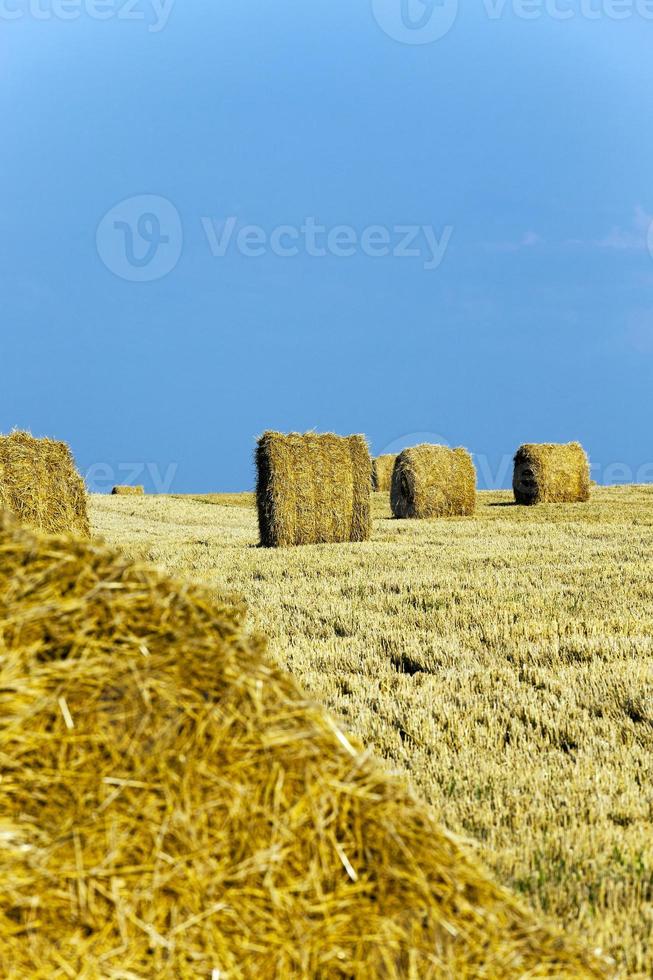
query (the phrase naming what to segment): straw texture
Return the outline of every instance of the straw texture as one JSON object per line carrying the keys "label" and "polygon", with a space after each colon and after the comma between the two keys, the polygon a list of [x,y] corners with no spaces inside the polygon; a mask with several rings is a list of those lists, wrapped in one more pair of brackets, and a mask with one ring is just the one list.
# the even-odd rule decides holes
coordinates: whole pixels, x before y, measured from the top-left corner
{"label": "straw texture", "polygon": [[523,505],[533,505],[539,503],[562,503],[587,502],[590,498],[590,468],[588,458],[582,446],[577,441],[567,444],[524,444],[518,450],[514,459],[513,489],[516,502]]}
{"label": "straw texture", "polygon": [[243,611],[215,604],[204,591],[168,579],[105,548],[78,540],[39,536],[0,515],[0,975],[7,980],[210,978],[215,970],[232,980],[256,977],[346,978],[601,977],[600,964],[558,933],[538,924],[509,894],[492,883],[400,783],[380,770],[345,737],[325,711],[305,700],[291,679],[268,662],[262,641],[243,633]]}
{"label": "straw texture", "polygon": [[368,540],[371,533],[371,461],[365,436],[357,435],[343,437],[331,434],[284,434],[268,431],[259,439],[256,453],[257,475],[257,505],[261,545],[268,547],[327,543],[358,542]]}
{"label": "straw texture", "polygon": [[0,436],[0,507],[11,511],[23,523],[50,532],[73,532],[87,536],[91,533],[87,510],[87,496],[84,483],[76,468],[70,449],[64,442],[35,438],[28,432],[14,431],[10,435]]}
{"label": "straw texture", "polygon": [[458,515],[473,515],[476,505],[476,473],[472,459],[468,451],[462,448],[453,449],[438,445],[423,444],[403,451],[398,457],[394,467],[391,492],[391,505],[394,516],[398,518],[431,518]]}
{"label": "straw texture", "polygon": [[135,496],[144,495],[144,487],[141,485],[118,485],[113,487],[112,491],[112,495]]}
{"label": "straw texture", "polygon": [[391,488],[393,470],[397,455],[395,454],[384,454],[373,459],[373,471],[372,484],[375,491],[389,492]]}

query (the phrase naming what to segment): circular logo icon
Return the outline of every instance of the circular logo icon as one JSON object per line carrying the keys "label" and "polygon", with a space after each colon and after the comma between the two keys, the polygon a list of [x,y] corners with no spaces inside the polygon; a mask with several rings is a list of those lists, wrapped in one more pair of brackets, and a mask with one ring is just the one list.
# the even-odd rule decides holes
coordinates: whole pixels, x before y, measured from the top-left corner
{"label": "circular logo icon", "polygon": [[180,216],[175,206],[165,198],[153,195],[141,195],[128,198],[115,205],[104,216],[97,227],[96,244],[98,253],[105,266],[118,277],[133,282],[150,282],[163,278],[175,268],[181,255],[183,243],[183,230]]}
{"label": "circular logo icon", "polygon": [[402,450],[424,444],[449,446],[448,442],[442,435],[432,432],[421,431],[409,433],[401,436],[389,443],[375,455],[395,454],[399,454]]}
{"label": "circular logo icon", "polygon": [[458,0],[372,0],[372,7],[374,16],[381,29],[390,37],[402,43],[417,45],[433,43],[446,35],[454,25],[458,12]]}

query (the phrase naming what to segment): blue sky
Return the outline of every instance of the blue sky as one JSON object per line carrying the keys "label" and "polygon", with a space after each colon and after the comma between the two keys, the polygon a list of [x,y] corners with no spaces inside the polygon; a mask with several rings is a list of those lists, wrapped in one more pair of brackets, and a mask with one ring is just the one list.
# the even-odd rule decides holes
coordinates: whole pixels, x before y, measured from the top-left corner
{"label": "blue sky", "polygon": [[[94,490],[135,478],[151,490],[202,491],[250,489],[255,437],[265,429],[366,432],[374,453],[430,438],[466,446],[478,455],[481,485],[510,482],[506,461],[522,441],[584,441],[599,480],[653,479],[650,407],[653,359],[653,127],[651,123],[653,4],[630,0],[484,0],[429,6],[418,0],[328,0],[313,2],[122,0],[1,0],[0,18],[2,230],[3,382],[0,392],[0,432],[17,426],[68,440]],[[324,229],[310,239],[307,224]]]}

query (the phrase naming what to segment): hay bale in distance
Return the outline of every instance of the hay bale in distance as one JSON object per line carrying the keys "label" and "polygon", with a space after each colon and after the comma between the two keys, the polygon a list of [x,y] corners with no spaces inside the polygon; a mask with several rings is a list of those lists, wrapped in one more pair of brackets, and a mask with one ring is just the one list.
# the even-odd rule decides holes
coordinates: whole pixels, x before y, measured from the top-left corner
{"label": "hay bale in distance", "polygon": [[585,502],[590,499],[590,468],[588,458],[582,446],[577,441],[566,444],[524,444],[518,450],[514,458],[513,489],[516,502],[523,505],[533,505],[539,503],[562,503]]}
{"label": "hay bale in distance", "polygon": [[90,527],[87,509],[87,495],[84,483],[76,468],[71,452],[66,443],[45,438],[34,438],[29,432],[15,431],[8,435],[0,435],[0,507],[10,511],[23,523],[48,532],[59,533],[70,532],[90,536]]}
{"label": "hay bale in distance", "polygon": [[389,492],[391,488],[393,468],[397,457],[396,454],[384,454],[373,459],[373,467],[372,484],[375,491]]}
{"label": "hay bale in distance", "polygon": [[394,516],[398,518],[429,518],[473,514],[476,506],[476,471],[470,454],[466,449],[426,444],[404,450],[398,457],[393,472],[391,492],[391,505]]}
{"label": "hay bale in distance", "polygon": [[69,538],[49,538],[19,527],[6,515],[0,515],[0,702],[1,812],[0,974],[10,980],[80,977],[208,978],[216,971],[227,977],[365,978],[452,977],[600,977],[601,965],[560,932],[542,924],[505,890],[494,884],[405,787],[352,744],[323,709],[307,701],[291,679],[268,659],[262,641],[245,633],[242,611],[216,604],[201,588],[176,582],[105,547]]}
{"label": "hay bale in distance", "polygon": [[144,486],[140,485],[118,485],[113,487],[111,493],[114,495],[131,496],[144,495]]}
{"label": "hay bale in distance", "polygon": [[259,440],[256,453],[257,477],[257,506],[261,545],[268,547],[325,543],[356,542],[368,540],[371,533],[371,461],[365,437],[360,435],[344,437],[331,434],[283,434],[269,430]]}

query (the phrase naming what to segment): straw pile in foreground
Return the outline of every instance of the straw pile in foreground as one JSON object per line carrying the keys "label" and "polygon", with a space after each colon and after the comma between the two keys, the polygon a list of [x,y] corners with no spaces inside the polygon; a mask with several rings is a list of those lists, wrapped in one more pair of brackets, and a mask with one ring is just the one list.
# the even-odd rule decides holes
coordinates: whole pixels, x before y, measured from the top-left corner
{"label": "straw pile in foreground", "polygon": [[567,444],[525,444],[520,447],[514,458],[513,487],[516,503],[526,505],[541,503],[587,502],[590,497],[590,468],[588,458],[582,446],[577,441]]}
{"label": "straw pile in foreground", "polygon": [[403,451],[398,457],[394,468],[391,492],[391,505],[394,516],[398,518],[429,518],[473,514],[476,506],[476,472],[470,453],[464,448],[452,449],[444,446],[424,444]]}
{"label": "straw pile in foreground", "polygon": [[6,980],[59,980],[66,977],[189,980],[218,974],[236,980],[254,977],[351,978],[602,977],[600,964],[560,933],[538,923],[511,895],[491,882],[403,786],[352,745],[324,710],[305,700],[291,679],[268,661],[262,641],[244,634],[242,611],[218,605],[201,589],[178,583],[90,542],[37,535],[0,515],[0,975]]}
{"label": "straw pile in foreground", "polygon": [[134,496],[139,495],[144,495],[144,486],[140,485],[118,485],[113,487],[112,491],[112,495]]}
{"label": "straw pile in foreground", "polygon": [[261,544],[266,547],[345,542],[358,542],[368,540],[371,533],[371,461],[366,440],[361,434],[345,437],[329,434],[284,434],[268,431],[259,440],[256,453],[257,475],[257,506]]}
{"label": "straw pile in foreground", "polygon": [[397,457],[396,454],[384,454],[375,458],[373,462],[372,486],[375,491],[389,492],[391,488],[392,476],[394,465]]}
{"label": "straw pile in foreground", "polygon": [[42,530],[55,533],[72,532],[88,536],[91,532],[87,511],[87,496],[84,483],[76,468],[70,449],[64,442],[34,438],[29,432],[15,431],[8,435],[0,436],[0,507],[13,512],[21,522]]}

